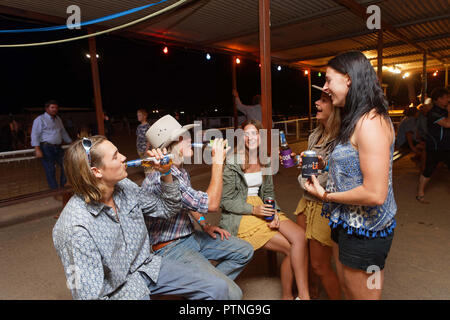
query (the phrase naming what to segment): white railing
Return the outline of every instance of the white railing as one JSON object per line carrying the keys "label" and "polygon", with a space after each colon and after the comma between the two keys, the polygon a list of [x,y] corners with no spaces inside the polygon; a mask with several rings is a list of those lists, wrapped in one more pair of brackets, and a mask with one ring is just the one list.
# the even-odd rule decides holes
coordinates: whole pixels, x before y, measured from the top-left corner
{"label": "white railing", "polygon": [[[21,155],[32,154],[36,153],[34,148],[32,149],[27,149],[14,151],[0,152],[0,163],[6,163],[20,161],[36,159],[36,155],[21,157],[16,157],[14,156]],[[63,145],[62,148],[65,149],[69,147],[69,145]]]}
{"label": "white railing", "polygon": [[[278,124],[283,124],[284,126],[284,131],[287,136],[290,135],[294,135],[294,133],[289,133],[288,126],[289,123],[294,123],[295,121],[296,127],[295,131],[296,139],[300,139],[300,126],[301,122],[309,122],[309,118],[307,116],[306,118],[302,118],[292,119],[280,121],[276,121],[272,123],[273,125],[274,126]],[[229,129],[233,129],[235,128],[231,126],[229,127],[213,128],[221,131]],[[311,121],[315,121],[316,117],[312,117]],[[308,128],[308,132],[309,134],[309,130]]]}

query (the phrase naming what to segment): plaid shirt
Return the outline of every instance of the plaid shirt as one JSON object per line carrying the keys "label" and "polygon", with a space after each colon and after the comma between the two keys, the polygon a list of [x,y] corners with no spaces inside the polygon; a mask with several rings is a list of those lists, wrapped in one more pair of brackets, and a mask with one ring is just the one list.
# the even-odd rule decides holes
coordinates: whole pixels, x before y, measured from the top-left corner
{"label": "plaid shirt", "polygon": [[[204,214],[208,212],[208,195],[204,192],[195,190],[192,188],[189,175],[185,169],[180,169],[172,165],[172,175],[178,179],[182,198],[182,209],[178,214],[169,219],[165,219],[144,214],[145,221],[149,234],[151,244],[156,244],[173,240],[192,234],[194,231],[194,226],[188,211],[195,211]],[[158,196],[161,194],[161,185],[160,174],[157,170],[147,176],[141,187],[148,193],[152,193]]]}

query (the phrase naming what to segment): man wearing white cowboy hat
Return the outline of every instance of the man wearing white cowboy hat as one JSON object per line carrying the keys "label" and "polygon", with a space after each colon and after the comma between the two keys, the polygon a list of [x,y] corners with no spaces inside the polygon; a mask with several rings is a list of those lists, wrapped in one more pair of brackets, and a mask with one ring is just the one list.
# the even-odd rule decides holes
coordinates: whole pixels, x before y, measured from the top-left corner
{"label": "man wearing white cowboy hat", "polygon": [[[212,146],[212,171],[210,184],[206,192],[195,190],[191,186],[189,173],[182,167],[184,157],[189,157],[193,155],[190,136],[188,130],[197,125],[192,124],[183,126],[169,114],[157,120],[148,130],[145,136],[152,146],[168,149],[169,153],[174,154],[173,163],[171,169],[172,175],[178,179],[182,196],[182,208],[178,214],[172,218],[164,220],[147,216],[145,218],[154,253],[169,259],[180,261],[190,265],[195,265],[199,272],[207,273],[226,281],[230,299],[242,299],[242,291],[233,280],[237,277],[251,259],[253,255],[253,247],[247,242],[232,236],[225,230],[218,227],[209,225],[202,214],[219,210],[222,192],[222,175],[224,159],[229,148],[225,149],[226,140],[220,139],[215,139]],[[151,193],[158,195],[161,191],[160,172],[158,170],[148,174],[141,187]],[[203,231],[194,230],[193,219],[197,220]],[[209,260],[219,261],[215,268]]]}

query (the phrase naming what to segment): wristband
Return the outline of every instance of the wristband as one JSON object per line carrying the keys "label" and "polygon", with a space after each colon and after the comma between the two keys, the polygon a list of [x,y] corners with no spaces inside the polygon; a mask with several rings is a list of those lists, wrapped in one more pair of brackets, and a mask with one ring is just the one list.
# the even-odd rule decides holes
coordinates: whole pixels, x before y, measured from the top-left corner
{"label": "wristband", "polygon": [[329,161],[328,161],[326,166],[323,171],[324,171],[328,172],[329,170]]}
{"label": "wristband", "polygon": [[205,217],[201,216],[203,217],[201,217],[196,221],[201,225],[202,225],[201,222],[201,221],[205,221]]}
{"label": "wristband", "polygon": [[167,172],[163,173],[161,173],[161,176],[165,176],[171,173],[171,167]]}
{"label": "wristband", "polygon": [[325,191],[322,197],[322,201],[325,202],[329,202],[328,198],[329,192]]}

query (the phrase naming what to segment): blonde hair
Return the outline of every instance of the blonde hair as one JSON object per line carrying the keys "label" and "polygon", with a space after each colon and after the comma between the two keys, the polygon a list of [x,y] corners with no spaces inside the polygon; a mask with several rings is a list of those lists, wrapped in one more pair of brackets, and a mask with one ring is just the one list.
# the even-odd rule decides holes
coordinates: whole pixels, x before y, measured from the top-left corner
{"label": "blonde hair", "polygon": [[81,139],[85,137],[89,137],[90,135],[90,131],[88,127],[85,126],[81,128],[79,134],[76,136]]}
{"label": "blonde hair", "polygon": [[102,161],[103,155],[98,150],[98,145],[107,140],[104,136],[97,135],[89,138],[92,142],[92,146],[90,150],[91,164],[88,164],[88,158],[81,139],[76,141],[66,150],[64,158],[64,169],[67,180],[72,187],[75,194],[82,196],[87,204],[93,201],[99,201],[102,197],[103,186],[94,175],[91,170],[91,167],[102,167],[103,165]]}
{"label": "blonde hair", "polygon": [[323,143],[327,143],[337,138],[339,134],[341,125],[341,108],[333,106],[330,98],[330,103],[332,111],[327,121],[326,125],[319,121],[318,122],[318,136],[321,137],[323,136]]}

